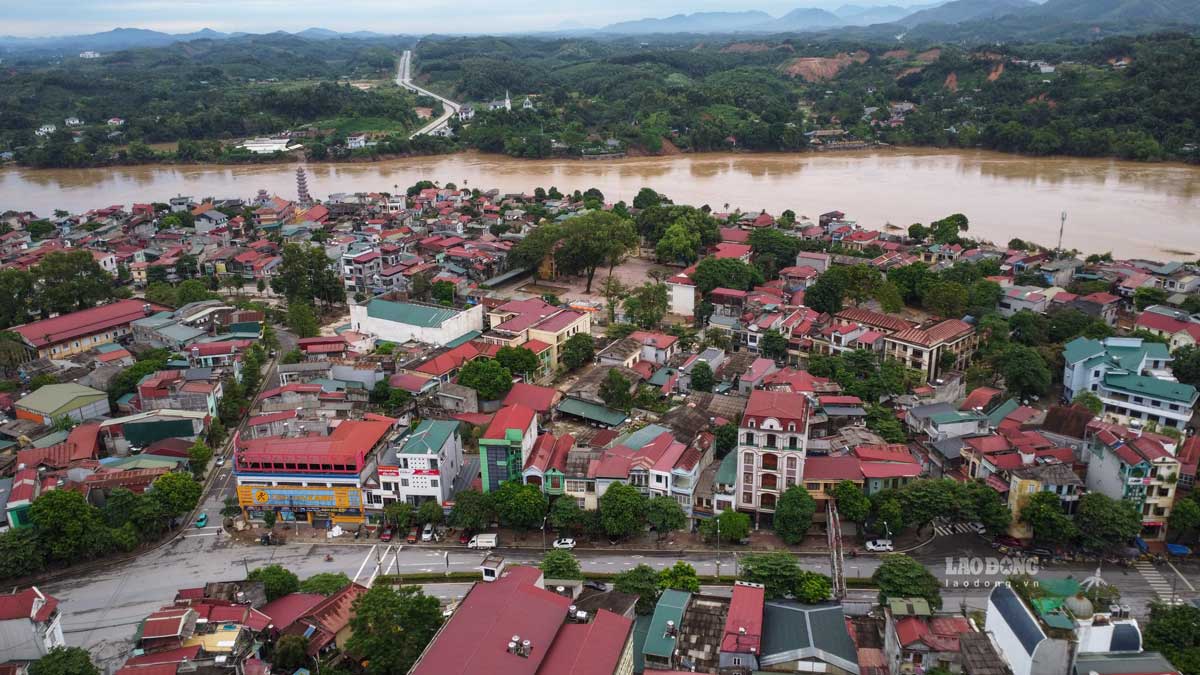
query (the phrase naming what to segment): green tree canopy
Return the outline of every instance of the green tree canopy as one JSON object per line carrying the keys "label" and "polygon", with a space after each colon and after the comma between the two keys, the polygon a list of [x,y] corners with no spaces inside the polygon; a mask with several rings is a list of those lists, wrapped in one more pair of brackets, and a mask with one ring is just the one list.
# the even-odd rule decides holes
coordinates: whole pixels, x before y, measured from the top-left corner
{"label": "green tree canopy", "polygon": [[530,484],[523,484],[516,480],[504,482],[494,494],[492,502],[495,506],[501,523],[507,527],[523,531],[527,531],[540,528],[548,509],[547,498],[538,486]]}
{"label": "green tree canopy", "polygon": [[523,347],[502,347],[497,352],[495,360],[512,373],[530,376],[540,368],[540,362],[537,356],[530,349]]}
{"label": "green tree canopy", "polygon": [[449,522],[454,526],[460,529],[478,531],[485,529],[494,517],[494,508],[491,496],[475,490],[465,490],[455,495],[455,502],[449,515]]}
{"label": "green tree canopy", "polygon": [[631,383],[620,371],[614,368],[610,368],[599,388],[599,396],[609,407],[621,410],[628,410],[632,404]]}
{"label": "green tree canopy", "polygon": [[811,526],[813,516],[816,511],[816,503],[803,486],[796,485],[788,488],[778,500],[773,521],[775,531],[786,544],[795,545],[803,541],[805,535]]}
{"label": "green tree canopy", "polygon": [[603,529],[607,536],[621,538],[628,537],[641,529],[645,521],[647,500],[635,487],[621,483],[614,483],[608,487],[599,500],[599,508]]}
{"label": "green tree canopy", "polygon": [[699,361],[692,367],[691,376],[690,388],[695,391],[700,392],[711,392],[716,383],[712,369],[706,361]]}
{"label": "green tree canopy", "polygon": [[865,522],[869,515],[871,506],[870,501],[861,488],[853,482],[848,480],[843,480],[836,485],[831,494],[836,501],[839,517],[850,522],[861,523]]}
{"label": "green tree canopy", "polygon": [[300,581],[296,574],[277,564],[273,564],[251,570],[247,578],[250,581],[263,582],[268,602],[300,590]]}
{"label": "green tree canopy", "polygon": [[458,380],[459,384],[475,390],[481,400],[489,401],[502,399],[512,387],[512,372],[496,360],[484,358],[478,358],[465,363],[459,371]]}
{"label": "green tree canopy", "polygon": [[639,564],[633,568],[619,573],[615,575],[613,587],[616,591],[638,596],[638,600],[635,609],[638,614],[645,615],[652,614],[661,590],[659,586],[659,573],[653,568],[644,564]]}
{"label": "green tree canopy", "polygon": [[922,564],[905,554],[886,554],[872,576],[872,581],[879,589],[879,604],[886,604],[890,598],[906,598],[917,597],[926,599],[934,609],[940,609],[942,605],[939,581]]}
{"label": "green tree canopy", "polygon": [[175,518],[188,513],[194,509],[199,502],[203,487],[189,475],[173,472],[161,476],[155,480],[151,486],[151,493],[158,502],[167,516]]}
{"label": "green tree canopy", "polygon": [[548,579],[582,580],[584,578],[579,563],[570,551],[553,549],[544,554],[540,567],[544,575]]}
{"label": "green tree canopy", "polygon": [[665,590],[669,589],[693,593],[700,593],[700,580],[694,567],[686,562],[678,560],[673,566],[663,569],[659,574],[658,584],[661,589]]}
{"label": "green tree canopy", "polygon": [[326,596],[330,596],[349,585],[351,581],[345,573],[338,572],[334,573],[329,572],[315,574],[299,584],[299,592],[319,594]]}
{"label": "green tree canopy", "polygon": [[705,542],[716,542],[719,535],[721,542],[740,542],[749,536],[751,524],[750,517],[746,514],[727,509],[716,517],[701,521],[700,532]]}
{"label": "green tree canopy", "polygon": [[87,651],[78,647],[56,647],[40,659],[29,665],[29,675],[100,675],[100,671],[91,661]]}
{"label": "green tree canopy", "polygon": [[355,654],[369,655],[369,661],[365,672],[371,675],[399,675],[408,672],[442,625],[442,610],[437,598],[425,595],[418,586],[401,586],[397,588],[381,584],[373,587],[353,602],[350,622],[351,636],[346,644],[346,651]]}
{"label": "green tree canopy", "polygon": [[656,496],[649,499],[646,506],[646,520],[657,532],[661,537],[667,533],[683,529],[687,522],[687,517],[679,503],[674,498],[667,496]]}
{"label": "green tree canopy", "polygon": [[587,333],[576,333],[564,343],[560,357],[561,362],[569,369],[574,370],[593,361],[595,350],[594,341],[591,335]]}

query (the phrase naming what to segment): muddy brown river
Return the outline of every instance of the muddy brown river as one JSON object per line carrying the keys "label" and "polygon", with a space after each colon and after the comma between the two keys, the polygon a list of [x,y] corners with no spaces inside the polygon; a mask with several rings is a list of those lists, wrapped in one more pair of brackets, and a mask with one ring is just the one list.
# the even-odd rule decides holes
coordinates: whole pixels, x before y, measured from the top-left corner
{"label": "muddy brown river", "polygon": [[[396,191],[423,179],[515,193],[553,185],[564,191],[598,187],[609,201],[630,200],[642,186],[652,187],[680,203],[776,213],[788,208],[811,219],[829,210],[840,210],[866,227],[906,226],[962,211],[971,219],[970,235],[1003,244],[1015,236],[1053,247],[1057,239],[1061,212],[1067,214],[1063,243],[1066,248],[1158,259],[1194,259],[1200,256],[1200,167],[1177,164],[1147,164],[1101,159],[1023,157],[990,152],[925,149],[884,149],[870,151],[818,154],[704,154],[605,161],[552,160],[534,161],[473,153],[357,164],[307,164],[309,190],[318,199],[335,192]],[[295,163],[263,166],[157,166],[70,170],[0,169],[0,209],[30,210],[45,215],[58,208],[76,212],[102,206],[164,200],[179,193],[196,197],[250,197],[262,188],[295,199]]]}

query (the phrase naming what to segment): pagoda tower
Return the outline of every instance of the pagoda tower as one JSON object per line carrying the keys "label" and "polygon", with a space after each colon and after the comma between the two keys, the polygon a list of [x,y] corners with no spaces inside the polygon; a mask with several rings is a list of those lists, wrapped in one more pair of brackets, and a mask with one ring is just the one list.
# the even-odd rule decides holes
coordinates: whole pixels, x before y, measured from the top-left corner
{"label": "pagoda tower", "polygon": [[312,199],[308,191],[306,175],[303,167],[297,167],[296,172],[296,177],[298,200],[302,205],[309,205],[313,203]]}

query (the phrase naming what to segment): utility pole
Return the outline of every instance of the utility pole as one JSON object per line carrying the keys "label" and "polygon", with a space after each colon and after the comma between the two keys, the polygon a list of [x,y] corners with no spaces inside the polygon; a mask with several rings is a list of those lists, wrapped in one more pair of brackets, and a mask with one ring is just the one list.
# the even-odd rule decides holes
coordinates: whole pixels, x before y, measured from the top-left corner
{"label": "utility pole", "polygon": [[716,581],[720,581],[720,567],[721,563],[720,556],[720,526],[719,515],[716,519]]}
{"label": "utility pole", "polygon": [[243,556],[242,560],[246,576],[248,579],[249,573],[247,559]]}
{"label": "utility pole", "polygon": [[1062,248],[1062,242],[1065,226],[1065,221],[1067,217],[1067,213],[1063,210],[1060,214],[1060,229],[1058,239],[1057,252],[1061,254]]}

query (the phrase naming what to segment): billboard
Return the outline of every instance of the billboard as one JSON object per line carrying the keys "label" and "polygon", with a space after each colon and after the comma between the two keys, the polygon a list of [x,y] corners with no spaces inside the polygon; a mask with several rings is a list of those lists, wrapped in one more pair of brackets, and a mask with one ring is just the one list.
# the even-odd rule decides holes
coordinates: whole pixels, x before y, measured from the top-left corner
{"label": "billboard", "polygon": [[361,491],[355,487],[282,487],[243,485],[238,487],[238,499],[241,506],[248,509],[266,509],[281,508],[296,511],[361,511],[362,507]]}

